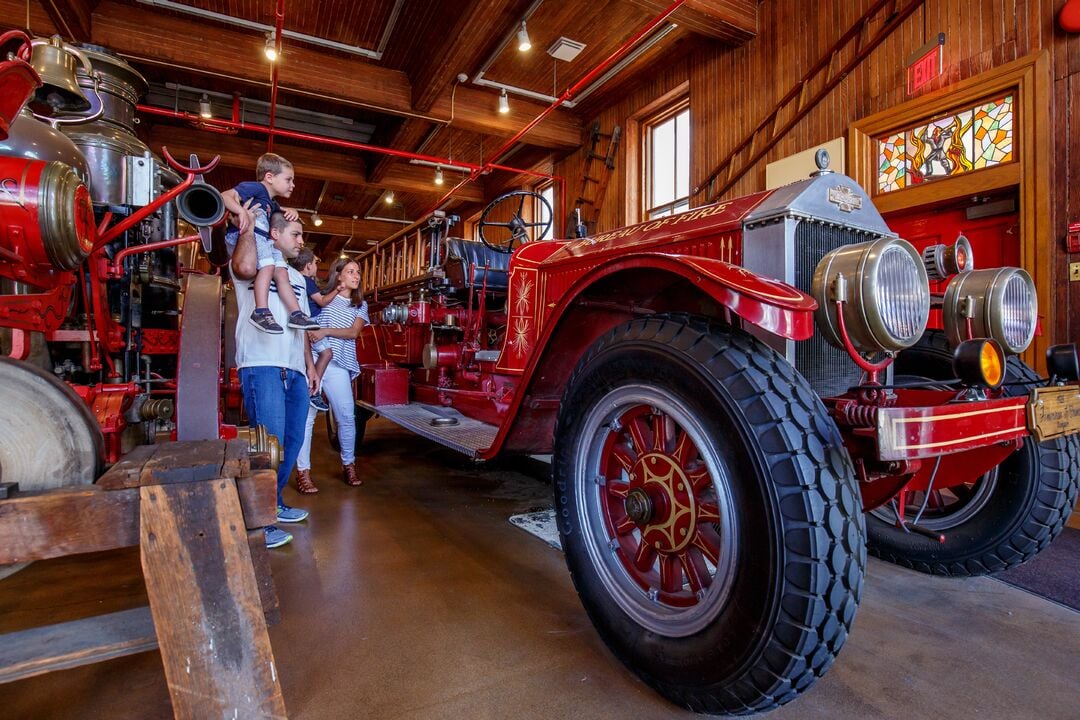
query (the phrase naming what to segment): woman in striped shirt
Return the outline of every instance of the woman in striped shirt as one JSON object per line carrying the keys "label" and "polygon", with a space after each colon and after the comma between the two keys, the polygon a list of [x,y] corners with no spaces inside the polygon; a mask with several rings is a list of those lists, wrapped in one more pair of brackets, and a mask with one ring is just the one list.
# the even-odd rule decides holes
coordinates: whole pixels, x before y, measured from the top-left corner
{"label": "woman in striped shirt", "polygon": [[[309,331],[313,352],[317,354],[316,368],[325,394],[337,421],[344,483],[354,486],[362,484],[355,467],[355,412],[352,382],[360,373],[356,352],[356,339],[362,329],[369,321],[367,306],[360,288],[360,270],[355,260],[339,259],[332,265],[324,294],[338,288],[337,293],[318,315],[319,329]],[[311,430],[315,411],[313,407],[309,412],[308,430],[297,462],[299,491],[309,493],[318,491],[310,479],[310,460]]]}

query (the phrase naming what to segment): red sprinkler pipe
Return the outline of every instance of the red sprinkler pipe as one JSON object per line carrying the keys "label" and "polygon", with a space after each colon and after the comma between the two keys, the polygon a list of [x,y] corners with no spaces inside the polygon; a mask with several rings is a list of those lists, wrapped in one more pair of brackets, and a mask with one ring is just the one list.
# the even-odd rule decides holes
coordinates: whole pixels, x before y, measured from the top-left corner
{"label": "red sprinkler pipe", "polygon": [[[656,17],[561,95],[547,108],[538,115],[502,146],[492,154],[493,160],[497,159],[525,135],[561,105],[572,97],[631,49],[638,41],[657,27],[684,4],[685,0],[676,0]],[[449,199],[454,193],[467,183],[472,181],[495,166],[491,161],[478,171],[474,170],[469,177],[464,179],[451,189],[428,211],[423,215],[428,215]]]}
{"label": "red sprinkler pipe", "polygon": [[[204,119],[196,114],[148,105],[138,105],[137,110],[142,113],[188,121],[211,128],[232,129],[256,132],[274,136],[313,142],[321,144],[386,155],[407,159],[415,159],[443,166],[465,167],[471,171],[481,171],[484,166],[446,158],[376,146],[358,142],[297,131],[266,126],[237,119],[239,111],[234,105],[234,120],[227,120],[216,118]],[[496,166],[500,169],[547,179],[556,179],[557,176],[516,168]]]}
{"label": "red sprinkler pipe", "polygon": [[274,130],[278,87],[278,65],[281,58],[282,44],[282,35],[284,19],[284,0],[278,0],[275,16],[276,20],[275,33],[275,48],[276,58],[272,64],[271,81],[271,90],[269,116],[269,126],[270,132],[267,140],[269,153],[273,151]]}

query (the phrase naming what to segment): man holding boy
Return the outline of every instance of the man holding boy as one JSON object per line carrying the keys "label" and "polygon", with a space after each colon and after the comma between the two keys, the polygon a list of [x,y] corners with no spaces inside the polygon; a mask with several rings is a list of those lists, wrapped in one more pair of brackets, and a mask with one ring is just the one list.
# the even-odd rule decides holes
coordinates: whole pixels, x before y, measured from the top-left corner
{"label": "man holding boy", "polygon": [[[261,424],[283,444],[283,456],[277,471],[277,522],[294,523],[307,519],[307,511],[285,505],[282,494],[303,442],[310,395],[318,383],[306,333],[297,329],[289,329],[280,334],[268,334],[249,323],[239,322],[236,327],[236,359],[246,410],[252,426]],[[253,282],[256,251],[253,233],[246,232],[239,235],[230,266],[240,318],[252,312],[256,303]],[[293,258],[303,246],[303,232],[301,224],[279,212],[270,215],[269,234],[276,247],[286,259]],[[288,270],[289,288],[276,289],[268,296],[268,311],[283,325],[287,324],[287,309],[279,296],[287,290],[297,298],[300,309],[307,311],[308,303],[304,278],[291,266]],[[267,547],[278,547],[292,541],[292,535],[274,526],[266,528]]]}

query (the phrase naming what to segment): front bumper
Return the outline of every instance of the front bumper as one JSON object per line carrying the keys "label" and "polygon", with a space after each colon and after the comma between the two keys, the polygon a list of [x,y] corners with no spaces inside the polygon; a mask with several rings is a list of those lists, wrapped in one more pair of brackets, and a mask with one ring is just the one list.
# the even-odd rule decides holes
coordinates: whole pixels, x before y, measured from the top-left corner
{"label": "front bumper", "polygon": [[877,413],[876,434],[879,459],[883,461],[915,460],[962,452],[986,446],[1013,441],[1030,435],[1038,442],[1080,432],[1080,386],[1067,386],[1036,388],[1026,397],[1013,397],[982,401],[959,402],[930,406],[881,408]]}

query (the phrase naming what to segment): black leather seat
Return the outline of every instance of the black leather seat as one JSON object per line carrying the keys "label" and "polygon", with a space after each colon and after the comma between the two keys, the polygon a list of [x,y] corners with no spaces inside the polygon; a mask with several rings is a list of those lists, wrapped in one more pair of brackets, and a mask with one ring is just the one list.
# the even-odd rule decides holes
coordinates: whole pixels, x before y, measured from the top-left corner
{"label": "black leather seat", "polygon": [[475,288],[480,291],[484,286],[486,276],[486,286],[488,291],[505,292],[508,286],[508,266],[511,255],[499,252],[489,247],[482,242],[460,238],[446,238],[444,242],[446,249],[445,269],[447,278],[452,286],[459,289]]}

